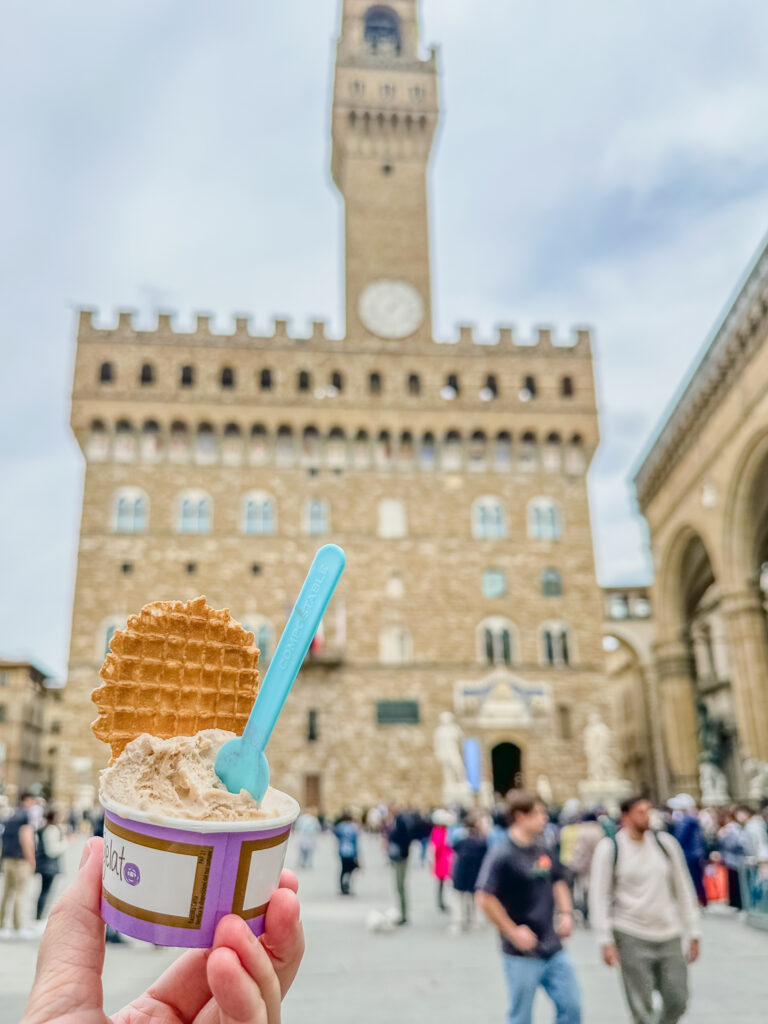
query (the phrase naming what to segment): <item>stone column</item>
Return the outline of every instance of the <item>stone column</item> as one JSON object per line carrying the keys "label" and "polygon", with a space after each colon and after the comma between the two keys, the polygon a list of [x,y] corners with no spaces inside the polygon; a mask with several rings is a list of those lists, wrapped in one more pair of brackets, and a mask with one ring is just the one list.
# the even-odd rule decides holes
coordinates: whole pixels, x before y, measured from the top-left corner
{"label": "stone column", "polygon": [[728,642],[732,692],[739,736],[741,758],[755,758],[768,762],[768,637],[760,594],[754,589],[741,589],[723,593],[721,604]]}
{"label": "stone column", "polygon": [[649,736],[652,773],[656,790],[654,797],[663,799],[670,795],[670,783],[664,739],[663,722],[656,663],[643,661],[640,665]]}
{"label": "stone column", "polygon": [[668,783],[670,790],[676,792],[682,791],[698,794],[698,757],[697,724],[690,661],[685,645],[679,640],[667,640],[655,645],[656,670],[658,681],[659,713],[663,723],[669,773]]}

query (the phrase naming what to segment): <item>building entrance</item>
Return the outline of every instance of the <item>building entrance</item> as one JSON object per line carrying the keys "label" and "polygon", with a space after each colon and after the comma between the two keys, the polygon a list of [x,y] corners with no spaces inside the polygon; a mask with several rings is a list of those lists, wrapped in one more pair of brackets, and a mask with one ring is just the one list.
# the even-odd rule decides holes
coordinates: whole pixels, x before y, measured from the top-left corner
{"label": "building entrance", "polygon": [[523,781],[522,768],[522,756],[520,748],[516,744],[509,742],[503,742],[494,746],[491,752],[493,783],[494,791],[504,795],[508,790],[521,787]]}

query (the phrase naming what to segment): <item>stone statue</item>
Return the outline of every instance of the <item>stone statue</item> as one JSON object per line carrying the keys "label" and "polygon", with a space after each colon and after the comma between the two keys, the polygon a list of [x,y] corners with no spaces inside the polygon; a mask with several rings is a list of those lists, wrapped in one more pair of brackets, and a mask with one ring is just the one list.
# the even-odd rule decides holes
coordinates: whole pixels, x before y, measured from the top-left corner
{"label": "stone statue", "polygon": [[443,800],[447,803],[459,802],[469,790],[462,753],[462,732],[451,711],[443,711],[438,718],[438,725],[434,733],[434,753],[442,769],[443,781]]}
{"label": "stone statue", "polygon": [[602,782],[617,779],[617,772],[615,762],[611,751],[612,735],[609,726],[604,723],[597,712],[591,712],[588,719],[588,723],[583,732],[584,747],[587,763],[587,775],[589,781]]}
{"label": "stone statue", "polygon": [[549,777],[543,774],[538,776],[536,784],[536,792],[539,798],[549,807],[553,805],[553,793]]}
{"label": "stone statue", "polygon": [[698,718],[697,735],[700,753],[700,761],[707,762],[719,767],[723,763],[724,753],[724,747],[721,723],[712,719],[704,702],[699,702],[696,709]]}
{"label": "stone statue", "polygon": [[743,768],[747,789],[747,795],[750,800],[759,801],[768,795],[768,763],[761,761],[756,758],[746,758],[743,764]]}
{"label": "stone statue", "polygon": [[730,798],[728,792],[727,780],[721,769],[713,763],[708,761],[701,761],[699,767],[699,779],[702,804],[720,805],[728,802]]}

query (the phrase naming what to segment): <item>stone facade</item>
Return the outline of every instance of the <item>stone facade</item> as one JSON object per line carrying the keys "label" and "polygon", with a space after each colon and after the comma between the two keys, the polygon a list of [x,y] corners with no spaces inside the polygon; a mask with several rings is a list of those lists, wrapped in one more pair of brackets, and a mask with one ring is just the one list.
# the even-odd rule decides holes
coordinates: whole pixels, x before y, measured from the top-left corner
{"label": "stone facade", "polygon": [[58,720],[52,706],[56,704],[60,691],[48,688],[46,674],[30,662],[0,661],[0,804],[6,800],[10,806],[14,806],[20,794],[31,787],[40,787],[43,792],[50,793],[53,787],[53,761],[51,744],[58,732]]}
{"label": "stone facade", "polygon": [[247,318],[236,319],[232,334],[215,334],[204,316],[191,332],[179,332],[165,314],[151,330],[139,330],[125,311],[114,326],[98,326],[89,310],[79,318],[71,423],[87,460],[67,691],[68,726],[61,756],[62,793],[86,803],[107,753],[86,729],[109,631],[150,600],[193,597],[200,592],[254,630],[266,657],[274,647],[316,548],[329,539],[345,548],[349,565],[269,747],[274,783],[331,812],[390,798],[428,805],[439,801],[441,778],[431,745],[440,712],[454,710],[466,736],[480,740],[487,787],[548,775],[557,799],[572,795],[585,772],[581,732],[590,710],[609,715],[602,653],[600,596],[595,579],[586,476],[599,437],[589,333],[579,328],[568,344],[555,344],[548,328],[523,345],[504,327],[492,343],[480,343],[466,327],[453,344],[439,344],[431,335],[426,168],[438,113],[435,57],[419,58],[417,4],[398,0],[382,21],[381,8],[350,0],[343,5],[333,110],[333,175],[346,204],[347,336],[331,339],[321,322],[299,339],[279,320],[269,338],[252,335]]}
{"label": "stone facade", "polygon": [[768,759],[768,635],[766,631],[766,598],[768,555],[768,246],[762,248],[739,286],[735,300],[713,332],[687,386],[650,447],[636,477],[638,499],[649,526],[656,571],[653,602],[657,630],[654,649],[671,789],[698,790],[700,762],[707,761],[725,773],[731,796],[760,796],[749,780]]}

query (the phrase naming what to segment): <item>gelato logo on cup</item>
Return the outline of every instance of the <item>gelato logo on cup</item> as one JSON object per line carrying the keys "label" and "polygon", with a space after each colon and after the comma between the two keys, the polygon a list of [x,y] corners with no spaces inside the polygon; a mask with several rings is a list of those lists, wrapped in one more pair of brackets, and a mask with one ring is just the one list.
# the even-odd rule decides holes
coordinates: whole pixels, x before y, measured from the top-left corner
{"label": "gelato logo on cup", "polygon": [[[133,881],[124,875],[125,848],[124,844],[118,845],[110,836],[105,836],[103,855],[103,864],[102,881],[106,879],[108,874],[113,875],[121,881],[125,880],[132,884],[136,884],[138,877]],[[133,868],[138,876],[138,870],[135,865],[129,864],[125,868]]]}
{"label": "gelato logo on cup", "polygon": [[141,876],[140,871],[137,865],[129,862],[130,863],[125,864],[124,871],[124,877],[126,882],[130,885],[135,886],[140,882]]}

